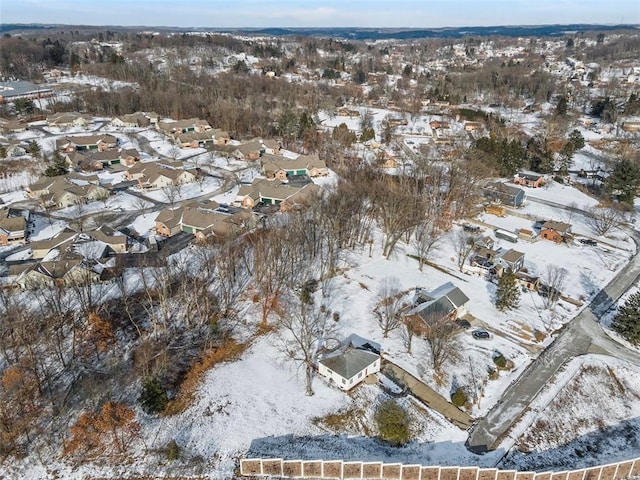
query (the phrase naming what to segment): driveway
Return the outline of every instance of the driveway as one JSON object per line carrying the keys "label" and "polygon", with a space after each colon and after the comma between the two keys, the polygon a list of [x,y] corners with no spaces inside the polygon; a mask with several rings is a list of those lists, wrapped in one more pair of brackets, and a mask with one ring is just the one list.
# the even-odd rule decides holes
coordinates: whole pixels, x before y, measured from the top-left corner
{"label": "driveway", "polygon": [[382,371],[390,378],[400,383],[408,388],[412,394],[429,407],[435,410],[461,429],[467,429],[473,422],[473,418],[448,401],[441,395],[420,380],[397,365],[384,358]]}

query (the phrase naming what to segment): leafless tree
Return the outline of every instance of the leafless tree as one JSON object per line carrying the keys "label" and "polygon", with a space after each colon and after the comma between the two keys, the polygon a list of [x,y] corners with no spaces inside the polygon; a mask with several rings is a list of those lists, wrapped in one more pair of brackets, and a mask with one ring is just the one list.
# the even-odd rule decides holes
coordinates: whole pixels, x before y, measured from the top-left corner
{"label": "leafless tree", "polygon": [[381,281],[378,287],[375,299],[375,304],[373,308],[373,312],[382,330],[384,338],[387,338],[390,332],[400,327],[402,323],[400,314],[402,306],[402,293],[399,286],[399,280],[394,277],[384,277]]}
{"label": "leafless tree", "polygon": [[412,354],[412,345],[413,339],[416,333],[416,330],[413,319],[406,317],[403,322],[400,330],[400,334],[403,345],[405,347],[408,354]]}
{"label": "leafless tree", "polygon": [[624,221],[624,216],[618,209],[611,207],[593,207],[588,211],[587,220],[587,224],[594,230],[597,235],[605,236],[610,231],[618,228]]}
{"label": "leafless tree", "polygon": [[431,219],[430,218],[422,221],[416,228],[413,235],[413,247],[419,263],[419,269],[421,273],[431,251],[441,239],[443,232],[435,225],[435,219]]}
{"label": "leafless tree", "polygon": [[146,215],[146,214],[145,210],[148,208],[149,204],[146,200],[140,197],[136,197],[133,203],[133,205],[134,209],[140,212],[143,216],[143,219]]}
{"label": "leafless tree", "polygon": [[327,339],[334,339],[336,324],[331,318],[330,309],[319,307],[312,303],[302,301],[300,298],[291,298],[286,301],[287,308],[283,310],[279,318],[278,326],[286,332],[285,336],[279,344],[279,347],[287,357],[305,371],[305,387],[306,393],[309,397],[314,394],[312,385],[314,368]]}
{"label": "leafless tree", "polygon": [[545,308],[551,310],[555,307],[561,295],[561,291],[564,286],[568,272],[565,268],[554,265],[548,265],[543,279],[546,287],[546,295],[543,300]]}
{"label": "leafless tree", "polygon": [[174,145],[170,148],[169,153],[169,155],[171,159],[175,162],[179,158],[181,151],[180,147],[178,145]]}
{"label": "leafless tree", "polygon": [[468,259],[475,247],[475,243],[477,239],[477,235],[468,233],[461,230],[453,234],[452,240],[458,260],[458,266],[461,273]]}
{"label": "leafless tree", "polygon": [[171,184],[165,186],[161,189],[164,197],[169,204],[171,208],[173,208],[180,195],[179,188],[176,184]]}
{"label": "leafless tree", "polygon": [[456,324],[447,316],[442,316],[441,312],[435,312],[423,321],[424,338],[428,341],[430,348],[430,357],[433,367],[436,372],[440,372],[443,365],[455,355],[456,349]]}

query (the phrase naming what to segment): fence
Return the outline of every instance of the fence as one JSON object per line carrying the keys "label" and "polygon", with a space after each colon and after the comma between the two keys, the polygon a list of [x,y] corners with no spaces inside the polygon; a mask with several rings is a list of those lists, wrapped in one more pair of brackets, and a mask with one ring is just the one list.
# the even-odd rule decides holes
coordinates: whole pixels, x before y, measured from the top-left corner
{"label": "fence", "polygon": [[640,458],[616,463],[570,471],[536,473],[538,472],[520,472],[513,470],[499,470],[491,468],[467,467],[447,467],[412,465],[406,465],[398,463],[387,464],[380,462],[346,462],[338,460],[327,461],[317,460],[312,461],[273,459],[242,459],[240,463],[241,475],[258,477],[267,476],[293,478],[318,479],[372,479],[395,480],[618,480],[640,476]]}

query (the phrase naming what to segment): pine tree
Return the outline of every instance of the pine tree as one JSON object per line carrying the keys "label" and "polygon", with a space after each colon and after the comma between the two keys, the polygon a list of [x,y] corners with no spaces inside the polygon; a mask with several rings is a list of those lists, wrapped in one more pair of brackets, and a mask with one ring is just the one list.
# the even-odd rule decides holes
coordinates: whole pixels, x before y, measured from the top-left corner
{"label": "pine tree", "polygon": [[621,306],[613,321],[612,326],[613,330],[621,335],[630,342],[636,346],[640,345],[640,290],[629,297],[622,307]]}
{"label": "pine tree", "polygon": [[512,269],[507,269],[498,280],[498,287],[496,295],[496,307],[501,311],[510,310],[518,307],[520,293],[517,285],[515,273],[510,270]]}
{"label": "pine tree", "polygon": [[377,424],[379,433],[379,438],[393,446],[401,446],[411,441],[410,417],[404,409],[393,400],[389,399],[380,404],[377,408],[375,414],[375,420]]}
{"label": "pine tree", "polygon": [[149,414],[156,414],[164,411],[168,402],[168,397],[166,392],[157,378],[153,377],[145,380],[142,391],[138,399],[138,401],[141,405],[144,411]]}

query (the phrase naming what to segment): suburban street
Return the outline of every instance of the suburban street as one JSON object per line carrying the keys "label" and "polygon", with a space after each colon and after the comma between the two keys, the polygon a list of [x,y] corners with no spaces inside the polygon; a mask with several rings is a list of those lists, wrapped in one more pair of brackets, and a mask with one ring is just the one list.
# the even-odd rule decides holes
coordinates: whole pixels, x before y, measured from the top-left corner
{"label": "suburban street", "polygon": [[[574,358],[589,353],[609,355],[640,365],[640,354],[626,348],[607,335],[599,324],[599,319],[640,277],[640,255],[637,251],[627,264],[610,283],[601,290],[580,314],[563,327],[553,343],[536,358],[505,391],[500,402],[483,418],[472,427],[466,446],[475,453],[482,453],[498,447],[544,387],[550,383],[561,367]],[[626,232],[634,239],[636,245],[640,245],[640,233],[625,227]],[[574,208],[536,199],[529,200],[579,212]]]}

